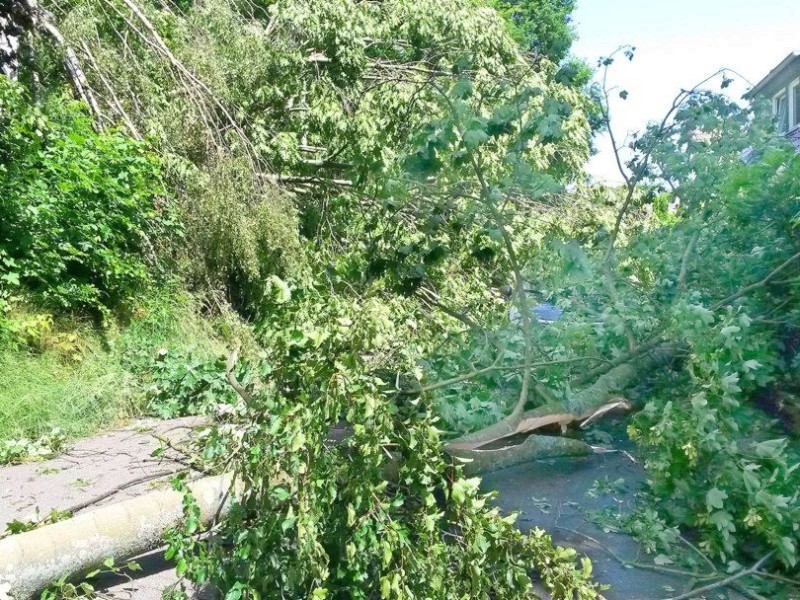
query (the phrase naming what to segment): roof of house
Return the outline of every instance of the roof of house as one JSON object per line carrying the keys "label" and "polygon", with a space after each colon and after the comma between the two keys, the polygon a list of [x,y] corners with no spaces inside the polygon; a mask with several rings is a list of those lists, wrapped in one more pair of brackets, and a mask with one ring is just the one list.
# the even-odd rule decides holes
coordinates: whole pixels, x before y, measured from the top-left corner
{"label": "roof of house", "polygon": [[784,70],[791,66],[796,62],[799,67],[800,65],[800,54],[793,52],[791,52],[759,82],[750,90],[744,95],[745,99],[749,100],[759,93],[784,72]]}
{"label": "roof of house", "polygon": [[796,126],[787,133],[786,136],[790,143],[792,143],[796,150],[800,153],[800,125]]}

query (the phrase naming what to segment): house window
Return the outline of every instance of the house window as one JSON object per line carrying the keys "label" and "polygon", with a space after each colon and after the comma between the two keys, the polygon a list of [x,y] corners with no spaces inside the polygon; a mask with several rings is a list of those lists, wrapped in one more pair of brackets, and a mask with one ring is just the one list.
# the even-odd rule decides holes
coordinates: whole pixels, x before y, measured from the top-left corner
{"label": "house window", "polygon": [[779,133],[784,133],[788,131],[789,127],[789,120],[790,120],[788,103],[789,97],[786,91],[783,91],[774,97],[774,113],[777,120],[778,128]]}
{"label": "house window", "polygon": [[800,125],[800,80],[798,80],[791,89],[792,97],[793,114],[793,118],[791,124],[792,127]]}

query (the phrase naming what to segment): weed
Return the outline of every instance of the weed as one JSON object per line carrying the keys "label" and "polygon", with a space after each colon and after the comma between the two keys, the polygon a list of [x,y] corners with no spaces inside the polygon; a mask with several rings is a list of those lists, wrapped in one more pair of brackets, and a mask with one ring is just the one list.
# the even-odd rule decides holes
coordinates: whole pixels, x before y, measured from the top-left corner
{"label": "weed", "polygon": [[65,441],[65,437],[59,428],[55,428],[49,434],[34,440],[26,438],[13,439],[3,442],[0,446],[0,464],[16,464],[28,460],[40,460],[54,455],[63,445]]}

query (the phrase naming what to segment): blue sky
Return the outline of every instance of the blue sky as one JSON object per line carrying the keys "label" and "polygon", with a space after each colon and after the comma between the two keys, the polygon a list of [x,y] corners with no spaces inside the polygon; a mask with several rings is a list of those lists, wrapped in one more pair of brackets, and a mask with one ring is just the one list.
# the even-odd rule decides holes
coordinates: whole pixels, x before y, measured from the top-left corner
{"label": "blue sky", "polygon": [[[579,0],[574,22],[579,38],[573,47],[573,52],[594,66],[598,57],[608,54],[621,45],[630,44],[637,47],[634,62],[618,61],[612,69],[609,83],[629,92],[628,100],[622,102],[615,93],[611,108],[615,132],[620,140],[630,132],[642,129],[649,120],[660,120],[681,88],[691,87],[721,67],[735,69],[754,84],[791,51],[800,51],[800,0]],[[598,180],[616,183],[620,181],[607,137],[597,139],[599,154],[590,161],[588,172]],[[747,83],[738,78],[727,91],[738,99],[750,87]]]}

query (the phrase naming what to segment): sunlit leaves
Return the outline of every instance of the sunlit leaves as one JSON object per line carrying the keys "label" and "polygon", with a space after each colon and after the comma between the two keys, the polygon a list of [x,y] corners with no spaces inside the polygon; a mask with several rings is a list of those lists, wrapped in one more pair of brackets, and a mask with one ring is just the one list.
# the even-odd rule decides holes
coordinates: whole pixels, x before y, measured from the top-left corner
{"label": "sunlit leaves", "polygon": [[3,215],[0,249],[1,270],[0,295],[5,286],[22,284],[42,301],[60,309],[75,311],[87,310],[103,313],[135,297],[149,283],[151,274],[144,255],[152,259],[152,243],[159,234],[167,232],[179,239],[181,230],[171,213],[171,204],[157,199],[163,193],[159,160],[147,146],[119,132],[96,133],[82,108],[59,97],[44,106],[35,106],[20,85],[0,77],[0,157],[4,158],[0,189],[0,211]]}

